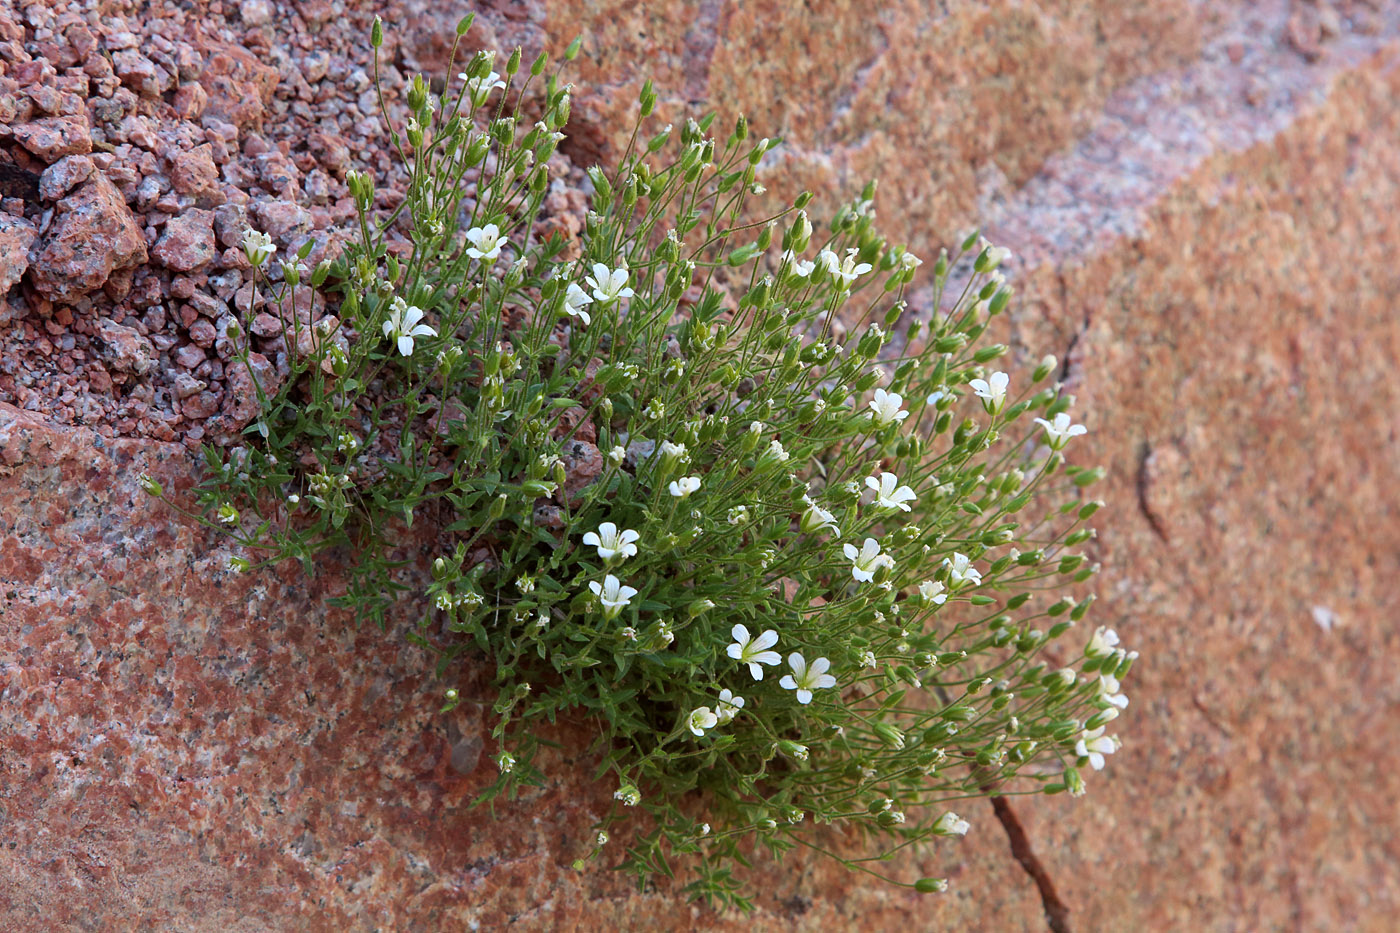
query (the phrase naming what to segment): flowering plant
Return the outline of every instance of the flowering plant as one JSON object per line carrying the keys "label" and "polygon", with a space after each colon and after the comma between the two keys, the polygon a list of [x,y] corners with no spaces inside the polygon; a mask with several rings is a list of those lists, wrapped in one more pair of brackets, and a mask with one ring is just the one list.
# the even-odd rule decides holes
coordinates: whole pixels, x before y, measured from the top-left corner
{"label": "flowering plant", "polygon": [[[873,228],[873,184],[817,233],[804,195],[774,217],[748,215],[771,139],[752,140],[742,118],[724,141],[710,136],[713,116],[633,138],[615,171],[587,170],[591,206],[577,241],[537,227],[571,99],[540,58],[522,74],[518,49],[497,74],[494,55],[479,52],[439,97],[418,77],[406,94],[412,118],[394,140],[410,176],[406,201],[383,219],[368,175],[350,175],[361,238],[310,280],[339,296],[339,317],[309,347],[290,333],[283,363],[291,374],[235,451],[208,450],[211,471],[199,494],[209,520],[270,563],[348,543],[358,555],[345,602],[378,622],[402,585],[388,556],[400,528],[429,513],[443,530],[414,640],[438,654],[444,674],[464,651],[494,662],[498,775],[484,801],[540,781],[535,724],[574,711],[596,727],[597,776],[615,788],[613,809],[599,818],[589,859],[622,835],[621,865],[641,877],[671,873],[670,856],[688,855],[694,896],[748,907],[736,867],[756,844],[776,855],[798,845],[820,848],[811,823],[849,823],[869,831],[875,855],[830,854],[852,867],[930,892],[947,887],[941,879],[900,880],[871,866],[909,845],[967,833],[970,824],[944,805],[992,793],[1083,793],[1082,766],[1100,768],[1117,743],[1103,732],[1128,701],[1118,690],[1134,659],[1105,628],[1062,648],[1094,597],[1070,595],[1098,570],[1085,552],[1097,503],[1082,496],[1103,471],[1068,465],[1063,448],[1078,434],[1049,356],[1019,379],[992,366],[1009,348],[978,343],[1013,296],[998,267],[1008,254],[971,233],[931,263],[931,293],[915,304],[906,297],[922,262]],[[247,249],[258,268],[272,258],[272,242],[253,232]],[[641,121],[656,105],[650,84],[640,92]]]}

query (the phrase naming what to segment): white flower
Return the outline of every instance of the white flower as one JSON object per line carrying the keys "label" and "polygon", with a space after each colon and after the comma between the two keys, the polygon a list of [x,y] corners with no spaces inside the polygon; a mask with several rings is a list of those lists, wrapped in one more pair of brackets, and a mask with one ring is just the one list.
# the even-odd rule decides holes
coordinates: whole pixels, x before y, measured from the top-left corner
{"label": "white flower", "polygon": [[922,265],[922,260],[912,253],[906,250],[900,255],[900,265],[903,270],[912,270]]}
{"label": "white flower", "polygon": [[599,303],[607,303],[634,296],[633,290],[626,285],[630,273],[624,266],[610,271],[607,266],[601,263],[595,263],[592,268],[594,274],[586,277],[586,282],[593,290],[592,295]]}
{"label": "white flower", "polygon": [[951,811],[943,813],[933,826],[934,833],[941,835],[966,835],[970,828],[970,823]]}
{"label": "white flower", "polygon": [[926,398],[926,405],[932,407],[937,406],[940,401],[946,397],[950,397],[946,387],[939,387],[931,392]]}
{"label": "white flower", "polygon": [[718,716],[707,707],[701,706],[692,711],[687,718],[687,727],[696,737],[703,736],[706,730],[715,726],[718,722]]}
{"label": "white flower", "polygon": [[501,751],[496,758],[499,769],[503,773],[509,773],[514,769],[515,759],[509,752]]}
{"label": "white flower", "polygon": [[1075,746],[1075,754],[1082,758],[1087,758],[1091,767],[1096,771],[1102,770],[1105,765],[1105,755],[1113,754],[1121,745],[1117,738],[1103,735],[1105,727],[1101,726],[1095,729],[1083,731]]}
{"label": "white flower", "polygon": [[964,584],[969,582],[976,586],[981,584],[981,573],[971,565],[968,556],[956,551],[951,558],[945,558],[942,565],[947,568],[949,581],[954,589],[960,588]]}
{"label": "white flower", "polygon": [[592,303],[593,299],[581,288],[575,283],[570,283],[566,291],[564,303],[564,310],[569,316],[581,319],[586,327],[591,324],[591,317],[588,311],[584,310],[584,305]]}
{"label": "white flower", "polygon": [[1084,434],[1088,431],[1085,426],[1071,423],[1071,416],[1067,413],[1062,412],[1055,415],[1053,423],[1037,417],[1034,421],[1045,428],[1046,442],[1052,450],[1062,450],[1070,438]]}
{"label": "white flower", "polygon": [[228,503],[223,503],[217,510],[217,518],[222,523],[231,525],[237,523],[239,519],[239,512],[234,506]]}
{"label": "white flower", "polygon": [[632,784],[623,784],[618,790],[614,792],[614,798],[620,801],[626,806],[634,806],[640,801],[641,796],[638,790]]}
{"label": "white flower", "polygon": [[730,631],[735,641],[727,647],[727,656],[749,666],[750,673],[755,681],[762,680],[763,676],[761,665],[778,665],[781,661],[781,657],[777,652],[770,650],[778,641],[778,635],[773,629],[765,630],[756,638],[751,638],[746,626],[742,624],[735,624]]}
{"label": "white flower", "polygon": [[857,277],[872,271],[872,266],[868,263],[856,263],[858,250],[854,248],[848,248],[844,259],[839,259],[834,252],[828,249],[823,249],[817,258],[838,283],[843,290],[850,287]]}
{"label": "white flower", "polygon": [[906,512],[911,511],[911,507],[905,503],[917,500],[916,495],[908,485],[899,486],[897,475],[883,471],[878,479],[873,476],[865,478],[865,485],[876,493],[876,505],[884,509],[899,509]]}
{"label": "white flower", "polygon": [[841,532],[833,514],[812,502],[801,519],[800,527],[804,533],[811,534],[825,530],[840,538]]}
{"label": "white flower", "polygon": [[745,699],[741,696],[736,696],[726,687],[720,691],[715,710],[719,725],[726,724],[733,720],[739,711],[745,704]]}
{"label": "white flower", "polygon": [[386,338],[396,341],[399,352],[405,357],[411,355],[414,349],[414,338],[437,336],[437,331],[429,325],[419,323],[424,316],[424,312],[415,306],[407,305],[400,298],[395,298],[393,302],[391,312],[383,324],[383,332]]}
{"label": "white flower", "polygon": [[496,224],[488,224],[483,227],[473,227],[466,232],[465,237],[472,244],[465,252],[472,258],[486,262],[492,262],[500,255],[501,249],[505,241]]}
{"label": "white flower", "polygon": [[852,544],[848,543],[843,546],[843,553],[853,563],[852,576],[859,582],[870,582],[878,569],[882,566],[893,568],[893,560],[890,555],[880,553],[880,544],[875,539],[867,537],[859,550]]}
{"label": "white flower", "polygon": [[601,585],[596,581],[590,581],[589,586],[590,590],[598,597],[603,607],[604,615],[606,619],[616,618],[622,610],[638,592],[635,588],[623,585],[615,575],[608,574]]}
{"label": "white flower", "polygon": [[641,538],[639,532],[630,529],[619,531],[614,522],[603,522],[595,532],[588,532],[583,537],[583,543],[597,548],[599,558],[605,561],[610,561],[616,557],[627,558],[635,556],[638,552],[635,542]]}
{"label": "white flower", "polygon": [[1112,654],[1115,648],[1119,643],[1119,637],[1113,629],[1100,626],[1095,631],[1085,649],[1085,655],[1090,658],[1101,658]]}
{"label": "white flower", "polygon": [[1012,251],[1005,247],[996,247],[986,244],[986,254],[987,270],[991,270],[995,268],[1011,257]]}
{"label": "white flower", "polygon": [[878,666],[878,662],[876,656],[873,651],[867,649],[861,656],[861,663],[863,667],[874,669]]}
{"label": "white flower", "polygon": [[947,598],[944,584],[936,581],[927,580],[920,583],[918,587],[920,596],[925,602],[940,605],[945,603]]}
{"label": "white flower", "polygon": [[785,250],[781,256],[782,264],[789,269],[791,274],[801,278],[807,278],[815,268],[815,262],[808,260],[804,260],[797,257],[792,250]]}
{"label": "white flower", "polygon": [[769,448],[764,456],[772,462],[779,463],[786,462],[790,456],[780,441],[774,438],[770,443]]}
{"label": "white flower", "polygon": [[474,107],[480,107],[490,94],[492,90],[505,88],[505,82],[500,80],[501,76],[496,71],[490,71],[486,76],[478,78],[469,78],[463,73],[459,73],[459,78],[465,79],[469,95]]}
{"label": "white flower", "polygon": [[996,372],[991,375],[988,380],[974,379],[970,381],[969,385],[981,400],[985,410],[992,415],[998,414],[1004,408],[1009,378],[1005,372]]}
{"label": "white flower", "polygon": [[614,466],[618,466],[622,464],[626,455],[625,449],[620,445],[614,445],[609,451],[607,456],[609,460]]}
{"label": "white flower", "polygon": [[671,495],[678,498],[685,498],[699,489],[701,484],[700,476],[689,476],[670,482],[668,488]]}
{"label": "white flower", "polygon": [[734,526],[738,526],[744,524],[749,518],[747,506],[739,505],[729,510],[727,516],[728,523]]}
{"label": "white flower", "polygon": [[827,672],[830,667],[830,661],[823,656],[814,660],[809,667],[801,653],[795,652],[789,655],[788,660],[792,673],[782,677],[779,683],[784,689],[795,690],[799,703],[805,705],[811,703],[813,690],[833,687],[837,684],[836,678]]}
{"label": "white flower", "polygon": [[606,845],[608,842],[610,837],[605,831],[600,831],[596,834],[595,841],[596,845],[600,847]]}
{"label": "white flower", "polygon": [[269,234],[250,229],[245,232],[243,239],[243,248],[250,263],[255,267],[260,267],[265,263],[275,254],[276,249]]}
{"label": "white flower", "polygon": [[1098,683],[1099,695],[1101,699],[1117,709],[1125,709],[1129,704],[1129,698],[1120,692],[1121,685],[1117,678],[1110,674],[1101,674]]}
{"label": "white flower", "polygon": [[871,410],[871,417],[878,428],[894,423],[900,422],[908,417],[909,411],[902,410],[903,400],[902,396],[897,393],[888,392],[882,388],[876,388],[868,405]]}

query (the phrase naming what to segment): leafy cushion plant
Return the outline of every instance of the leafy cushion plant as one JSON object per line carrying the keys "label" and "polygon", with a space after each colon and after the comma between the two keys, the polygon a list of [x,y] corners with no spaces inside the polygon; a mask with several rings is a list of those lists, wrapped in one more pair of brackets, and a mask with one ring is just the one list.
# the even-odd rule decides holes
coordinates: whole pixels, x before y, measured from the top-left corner
{"label": "leafy cushion plant", "polygon": [[[748,908],[741,872],[756,846],[778,855],[797,844],[827,851],[812,824],[846,824],[862,831],[869,855],[828,852],[852,867],[930,892],[947,886],[938,878],[900,880],[873,866],[907,846],[968,832],[969,823],[947,807],[986,794],[1083,792],[1082,767],[1100,768],[1118,743],[1103,730],[1127,703],[1118,686],[1134,660],[1107,628],[1053,650],[1069,665],[1047,663],[1044,650],[1075,628],[1093,597],[1071,595],[1097,571],[1083,552],[1096,508],[1082,493],[1103,471],[1066,465],[1061,451],[1077,433],[1049,356],[1019,378],[994,368],[1008,348],[981,340],[1013,295],[997,268],[1008,253],[971,234],[930,264],[932,281],[915,314],[905,299],[922,262],[879,236],[872,223],[873,184],[818,234],[805,212],[807,194],[775,217],[749,216],[770,139],[752,140],[742,119],[723,142],[709,135],[713,117],[641,134],[656,101],[650,83],[641,90],[639,126],[615,170],[589,169],[590,206],[579,238],[539,234],[551,158],[568,122],[571,89],[544,75],[544,55],[523,73],[518,49],[497,74],[493,55],[479,52],[436,96],[420,76],[407,91],[412,118],[392,137],[409,175],[408,197],[385,217],[368,175],[350,175],[361,235],[333,265],[275,267],[272,242],[251,230],[245,243],[284,329],[286,382],[264,402],[244,448],[207,450],[210,472],[197,493],[207,521],[227,530],[265,565],[346,545],[356,558],[345,603],[378,622],[404,587],[389,556],[403,528],[425,514],[442,528],[442,545],[412,638],[437,654],[444,674],[463,653],[486,655],[494,666],[498,777],[482,801],[540,782],[538,724],[580,714],[596,728],[597,778],[616,791],[588,858],[620,848],[620,866],[645,881],[685,854],[692,895]],[[338,316],[314,321],[293,300],[303,279],[339,298]],[[234,357],[249,366],[248,320],[227,330]]]}

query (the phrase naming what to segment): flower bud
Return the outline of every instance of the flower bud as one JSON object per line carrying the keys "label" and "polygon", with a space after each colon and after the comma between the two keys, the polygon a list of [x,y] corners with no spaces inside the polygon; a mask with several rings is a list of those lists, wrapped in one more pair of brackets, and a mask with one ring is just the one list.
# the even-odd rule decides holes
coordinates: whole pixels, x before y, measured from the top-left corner
{"label": "flower bud", "polygon": [[807,761],[809,757],[809,750],[806,746],[790,740],[782,740],[777,743],[777,747],[780,752],[788,757],[801,762]]}

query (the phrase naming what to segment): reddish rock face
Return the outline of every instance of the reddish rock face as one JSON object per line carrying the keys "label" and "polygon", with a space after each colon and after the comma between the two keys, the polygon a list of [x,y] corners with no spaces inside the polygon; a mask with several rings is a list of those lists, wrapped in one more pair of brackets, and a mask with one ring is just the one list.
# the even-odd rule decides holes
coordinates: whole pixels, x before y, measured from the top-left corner
{"label": "reddish rock face", "polygon": [[145,240],[121,194],[100,172],[57,204],[53,224],[45,237],[33,264],[31,277],[37,290],[45,297],[55,302],[71,302],[101,288],[114,270],[129,268],[147,260]]}

